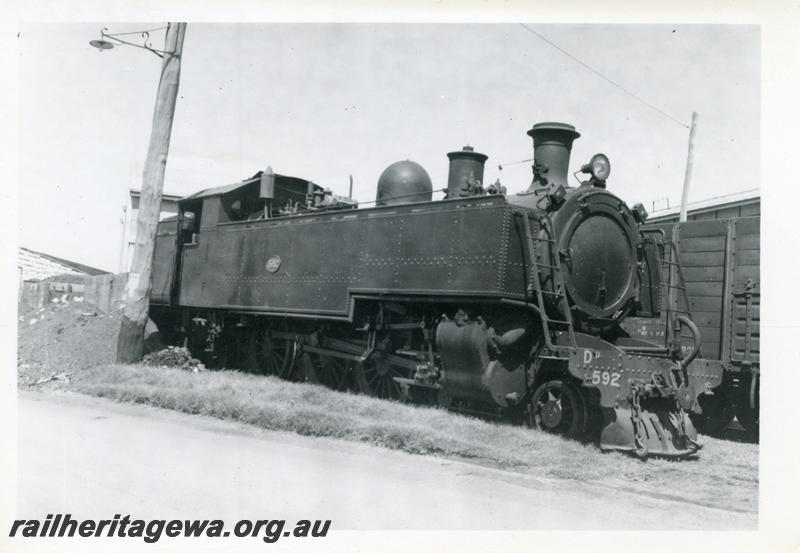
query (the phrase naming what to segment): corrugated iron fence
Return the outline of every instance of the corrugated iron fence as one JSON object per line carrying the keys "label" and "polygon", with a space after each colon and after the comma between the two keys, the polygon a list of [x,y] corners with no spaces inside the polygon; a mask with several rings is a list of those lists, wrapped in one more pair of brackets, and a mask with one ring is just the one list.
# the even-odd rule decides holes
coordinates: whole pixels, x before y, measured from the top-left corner
{"label": "corrugated iron fence", "polygon": [[83,276],[69,275],[63,278],[56,277],[43,281],[25,281],[21,283],[18,301],[19,313],[23,313],[41,308],[55,298],[60,298],[67,293],[71,299],[79,297],[106,313],[122,307],[126,298],[127,273],[115,274],[109,274],[94,276]]}

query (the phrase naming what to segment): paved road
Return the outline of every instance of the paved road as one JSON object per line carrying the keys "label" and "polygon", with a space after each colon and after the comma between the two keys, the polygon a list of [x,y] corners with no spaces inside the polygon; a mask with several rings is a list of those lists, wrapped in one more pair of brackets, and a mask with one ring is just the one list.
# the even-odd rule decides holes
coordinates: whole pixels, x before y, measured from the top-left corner
{"label": "paved road", "polygon": [[116,513],[128,513],[139,518],[304,519],[332,519],[336,529],[624,529],[755,528],[755,516],[589,486],[536,478],[444,459],[412,455],[328,439],[310,438],[141,406],[116,404],[109,401],[68,394],[21,393],[19,403],[19,471],[17,504],[19,518],[42,517],[47,513],[70,512],[73,516],[110,518]]}

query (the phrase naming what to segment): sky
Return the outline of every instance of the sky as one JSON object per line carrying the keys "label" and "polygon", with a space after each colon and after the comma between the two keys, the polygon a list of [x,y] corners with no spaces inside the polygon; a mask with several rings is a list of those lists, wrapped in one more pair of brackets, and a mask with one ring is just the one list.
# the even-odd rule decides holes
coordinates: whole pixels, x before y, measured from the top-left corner
{"label": "sky", "polygon": [[[647,209],[679,205],[684,178],[691,112],[699,114],[690,202],[760,187],[760,30],[756,25],[589,25],[531,24],[527,25],[607,78],[659,109],[655,110],[592,72],[518,24],[188,24],[179,90],[164,192],[179,195],[244,179],[269,165],[275,172],[306,178],[346,195],[349,175],[354,175],[354,196],[362,202],[373,201],[378,177],[384,168],[399,159],[411,159],[425,166],[437,189],[447,185],[447,153],[468,144],[489,156],[484,182],[501,181],[511,193],[526,189],[531,179],[530,163],[509,164],[532,157],[532,142],[526,133],[536,121],[571,122],[582,135],[573,146],[571,172],[599,151],[609,156],[612,167],[608,188],[630,203],[643,202]],[[101,53],[88,46],[104,26],[115,33],[162,27],[163,23],[87,23],[25,24],[20,35],[20,116],[19,245],[108,270],[117,270],[121,240],[122,207],[131,188],[140,188],[161,60],[143,49],[121,46]],[[164,30],[151,32],[153,47],[163,46]]]}

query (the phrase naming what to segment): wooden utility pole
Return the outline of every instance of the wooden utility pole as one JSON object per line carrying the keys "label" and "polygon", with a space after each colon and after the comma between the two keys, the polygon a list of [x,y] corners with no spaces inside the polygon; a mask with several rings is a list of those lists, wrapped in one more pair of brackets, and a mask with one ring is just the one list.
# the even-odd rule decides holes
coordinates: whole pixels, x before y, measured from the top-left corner
{"label": "wooden utility pole", "polygon": [[127,298],[121,324],[117,347],[117,363],[133,363],[141,360],[144,349],[144,332],[148,320],[152,267],[156,232],[160,213],[161,198],[174,114],[179,87],[181,59],[186,23],[169,23],[166,33],[164,53],[153,118],[151,135],[145,162],[137,222],[136,238],[127,286]]}
{"label": "wooden utility pole", "polygon": [[694,153],[694,146],[696,127],[698,116],[698,112],[693,112],[692,117],[689,138],[688,150],[686,168],[682,196],[679,221],[684,223],[687,219],[687,214],[688,198],[692,173]]}

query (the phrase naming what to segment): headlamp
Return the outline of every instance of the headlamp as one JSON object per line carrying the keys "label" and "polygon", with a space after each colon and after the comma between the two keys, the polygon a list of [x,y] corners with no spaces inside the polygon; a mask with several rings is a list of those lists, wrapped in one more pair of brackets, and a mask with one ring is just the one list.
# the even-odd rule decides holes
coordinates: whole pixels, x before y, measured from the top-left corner
{"label": "headlamp", "polygon": [[591,174],[594,179],[600,181],[604,181],[610,176],[610,162],[607,156],[601,153],[593,155],[589,163],[582,166],[581,172],[587,174]]}

